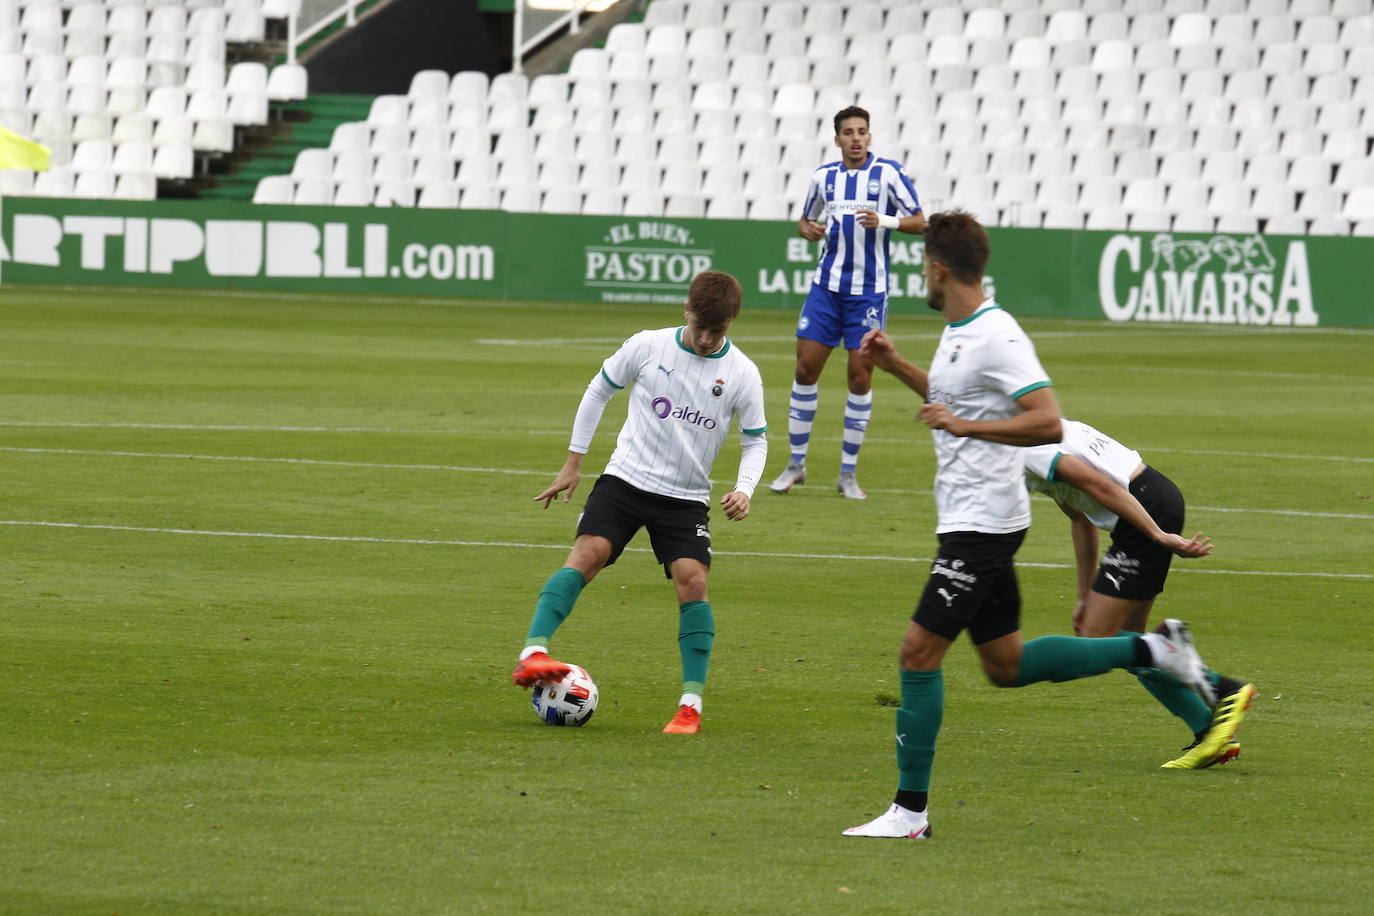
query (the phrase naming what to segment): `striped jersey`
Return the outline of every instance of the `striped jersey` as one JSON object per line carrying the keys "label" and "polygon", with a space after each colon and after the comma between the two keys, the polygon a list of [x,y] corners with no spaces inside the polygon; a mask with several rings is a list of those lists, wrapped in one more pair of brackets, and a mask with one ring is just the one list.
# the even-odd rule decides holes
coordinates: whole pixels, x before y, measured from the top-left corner
{"label": "striped jersey", "polygon": [[735,417],[743,433],[761,436],[766,430],[763,387],[760,370],[727,338],[723,348],[709,356],[698,355],[682,342],[683,327],[641,331],[631,337],[602,364],[602,378],[618,390],[633,384],[627,416],[605,471],[648,493],[709,503],[711,487],[710,470]]}
{"label": "striped jersey", "polygon": [[[968,318],[946,325],[928,374],[928,401],[945,404],[957,418],[973,420],[1006,420],[1021,412],[1015,400],[1050,383],[1031,342],[1014,318],[990,300]],[[964,531],[1001,534],[1028,528],[1031,516],[1029,499],[1023,478],[1023,448],[970,437],[959,438],[945,430],[932,430],[937,460],[935,491],[938,516],[937,533]]]}
{"label": "striped jersey", "polygon": [[870,153],[864,165],[854,170],[847,170],[841,160],[818,167],[813,173],[802,216],[819,223],[824,216],[826,233],[814,280],[817,284],[831,291],[849,295],[881,294],[887,292],[890,230],[882,228],[867,229],[857,222],[855,214],[861,210],[874,210],[878,215],[907,216],[919,212],[921,208],[914,186],[901,165],[893,160],[879,158]]}
{"label": "striped jersey", "polygon": [[1024,452],[1025,478],[1029,490],[1046,493],[1058,502],[1081,511],[1096,527],[1111,532],[1115,527],[1119,517],[1086,493],[1064,481],[1056,479],[1055,470],[1061,456],[1070,455],[1104,474],[1124,489],[1129,489],[1132,476],[1142,463],[1140,454],[1085,423],[1064,418],[1061,422],[1062,438],[1060,442],[1026,448]]}

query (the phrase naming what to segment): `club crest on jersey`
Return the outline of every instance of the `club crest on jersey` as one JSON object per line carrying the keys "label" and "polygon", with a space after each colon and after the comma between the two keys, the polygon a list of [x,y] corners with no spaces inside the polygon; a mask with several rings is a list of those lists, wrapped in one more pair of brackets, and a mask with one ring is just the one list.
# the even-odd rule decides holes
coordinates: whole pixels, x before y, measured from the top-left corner
{"label": "club crest on jersey", "polygon": [[951,353],[950,358],[950,362],[952,363],[956,362],[959,356],[959,352],[961,345],[956,345]]}
{"label": "club crest on jersey", "polygon": [[711,390],[712,395],[716,397],[721,397],[723,393],[723,388],[725,380],[722,377],[715,380]]}
{"label": "club crest on jersey", "polygon": [[867,186],[869,194],[875,195],[879,193],[881,186],[879,181],[875,179],[871,179]]}

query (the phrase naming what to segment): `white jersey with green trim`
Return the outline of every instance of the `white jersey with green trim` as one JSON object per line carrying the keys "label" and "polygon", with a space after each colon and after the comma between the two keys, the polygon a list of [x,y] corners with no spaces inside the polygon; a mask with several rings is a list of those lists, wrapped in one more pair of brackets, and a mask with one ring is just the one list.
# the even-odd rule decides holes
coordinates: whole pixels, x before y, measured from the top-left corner
{"label": "white jersey with green trim", "polygon": [[1124,488],[1129,489],[1131,476],[1142,463],[1140,454],[1085,423],[1065,418],[1061,420],[1062,441],[1024,449],[1025,478],[1027,487],[1032,491],[1046,493],[1058,502],[1080,511],[1097,527],[1109,532],[1115,528],[1119,517],[1081,490],[1055,477],[1055,470],[1061,457],[1068,455],[1084,462]]}
{"label": "white jersey with green trim", "polygon": [[[928,401],[945,404],[957,418],[973,420],[1003,420],[1022,412],[1015,399],[1051,383],[1036,354],[1033,344],[1013,317],[988,298],[971,317],[946,325],[929,371]],[[944,430],[932,430],[937,460],[935,491],[938,516],[937,533],[965,531],[1008,533],[1028,528],[1031,516],[1029,499],[1023,480],[1022,448],[978,439],[957,437]]]}
{"label": "white jersey with green trim", "polygon": [[644,491],[675,498],[709,502],[711,489],[710,472],[734,417],[745,434],[760,435],[766,431],[763,386],[760,371],[728,338],[720,350],[709,356],[698,355],[682,342],[683,327],[641,331],[628,339],[602,366],[603,378],[618,389],[632,385],[627,416],[605,471]]}

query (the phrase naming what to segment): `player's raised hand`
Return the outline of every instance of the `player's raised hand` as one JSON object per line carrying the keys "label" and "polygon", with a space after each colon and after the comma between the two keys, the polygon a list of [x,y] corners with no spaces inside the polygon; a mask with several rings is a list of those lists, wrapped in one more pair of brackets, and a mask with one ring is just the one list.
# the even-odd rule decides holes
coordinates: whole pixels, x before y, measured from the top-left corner
{"label": "player's raised hand", "polygon": [[1209,555],[1214,548],[1210,537],[1205,536],[1201,533],[1196,533],[1190,540],[1179,535],[1172,534],[1168,535],[1169,541],[1166,545],[1172,552],[1181,557],[1188,558],[1194,558]]}
{"label": "player's raised hand", "polygon": [[884,331],[874,328],[867,331],[860,343],[859,352],[861,356],[886,371],[891,371],[898,354],[894,344]]}
{"label": "player's raised hand", "polygon": [[741,520],[748,516],[750,511],[750,501],[748,496],[738,491],[733,491],[723,496],[720,503],[729,519],[734,520]]}

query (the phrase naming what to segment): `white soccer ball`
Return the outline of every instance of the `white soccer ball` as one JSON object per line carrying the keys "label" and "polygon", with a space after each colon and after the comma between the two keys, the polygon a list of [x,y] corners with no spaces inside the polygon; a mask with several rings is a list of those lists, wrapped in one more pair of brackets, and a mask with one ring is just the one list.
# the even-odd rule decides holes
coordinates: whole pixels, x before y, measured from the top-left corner
{"label": "white soccer ball", "polygon": [[598,687],[586,670],[576,665],[572,665],[570,671],[557,682],[537,683],[531,691],[531,702],[536,713],[546,724],[558,726],[581,726],[590,721],[598,704]]}

